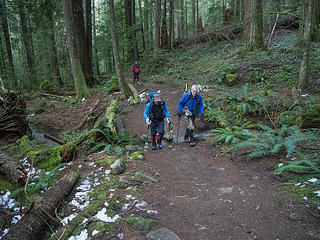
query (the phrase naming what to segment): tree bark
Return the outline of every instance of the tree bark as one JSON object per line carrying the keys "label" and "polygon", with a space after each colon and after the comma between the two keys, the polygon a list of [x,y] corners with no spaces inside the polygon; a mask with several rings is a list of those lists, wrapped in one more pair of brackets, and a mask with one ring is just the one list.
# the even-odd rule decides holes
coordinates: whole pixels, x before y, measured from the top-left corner
{"label": "tree bark", "polygon": [[142,47],[144,51],[146,47],[145,40],[144,29],[143,14],[141,3],[141,0],[138,0],[139,8],[140,26],[141,25],[140,27],[142,40]]}
{"label": "tree bark", "polygon": [[144,11],[145,28],[146,36],[146,47],[148,48],[150,45],[150,41],[152,41],[152,38],[150,38],[150,34],[148,33],[150,33],[149,22],[149,12],[150,12],[149,8],[149,4],[148,0],[143,1],[145,2]]}
{"label": "tree bark", "polygon": [[161,0],[155,0],[155,31],[154,46],[156,50],[160,48],[160,27],[161,9]]}
{"label": "tree bark", "polygon": [[192,27],[193,33],[196,34],[196,12],[195,1],[197,0],[191,0],[192,13],[191,17]]}
{"label": "tree bark", "polygon": [[28,68],[27,69],[29,77],[29,87],[31,88],[33,81],[34,83],[33,78],[35,77],[34,64],[34,55],[32,39],[31,33],[29,28],[28,23],[24,1],[18,1],[18,9],[20,18],[20,22],[22,37],[22,39],[25,51],[27,63]]}
{"label": "tree bark", "polygon": [[25,184],[26,180],[26,173],[23,167],[18,162],[13,160],[7,155],[4,152],[0,151],[0,173],[7,176],[12,182],[22,184],[22,185]]}
{"label": "tree bark", "polygon": [[244,3],[245,14],[244,33],[245,46],[248,48],[262,48],[264,47],[263,36],[263,30],[262,9],[262,0],[245,0]]}
{"label": "tree bark", "polygon": [[166,49],[168,48],[168,38],[166,18],[167,18],[166,14],[167,10],[166,5],[166,0],[163,0],[163,10],[162,19],[161,36],[161,48]]}
{"label": "tree bark", "polygon": [[184,22],[185,24],[184,17],[184,10],[185,12],[184,7],[184,0],[180,0],[181,8],[181,17],[180,15],[181,19],[181,24],[180,22],[181,26],[181,38],[184,38],[185,34],[185,26]]}
{"label": "tree bark", "polygon": [[112,40],[113,51],[116,74],[119,80],[119,84],[121,88],[123,96],[127,98],[131,95],[132,95],[129,87],[123,76],[121,62],[120,64],[120,59],[118,51],[118,41],[116,29],[114,13],[114,1],[112,0],[108,0],[109,5],[109,9],[110,27],[111,32]]}
{"label": "tree bark", "polygon": [[172,50],[174,45],[174,0],[170,0],[170,4],[169,17],[169,49]]}
{"label": "tree bark", "polygon": [[72,12],[73,18],[74,30],[73,34],[75,34],[76,40],[76,46],[78,49],[78,51],[80,62],[85,80],[88,85],[89,86],[93,86],[92,71],[92,69],[90,69],[89,62],[89,54],[87,41],[85,29],[84,18],[84,14],[83,9],[82,0],[72,0]]}
{"label": "tree bark", "polygon": [[92,15],[91,0],[86,0],[86,40],[87,50],[88,72],[89,76],[88,80],[88,84],[91,88],[93,86],[94,82],[92,67],[92,25]]}
{"label": "tree bark", "polygon": [[96,29],[95,12],[95,1],[92,1],[93,15],[93,36],[94,46],[93,44],[94,50],[94,57],[95,63],[94,62],[95,69],[94,67],[95,71],[95,75],[98,76],[100,75],[99,64],[98,50],[97,46],[96,33]]}
{"label": "tree bark", "polygon": [[12,51],[11,44],[9,29],[9,28],[6,11],[6,0],[2,0],[0,4],[0,13],[2,17],[2,28],[5,40],[7,53],[9,62],[11,69],[11,70],[14,75],[14,67]]}
{"label": "tree bark", "polygon": [[31,211],[26,214],[19,222],[11,227],[8,233],[4,236],[3,240],[24,240],[37,239],[41,236],[41,232],[48,227],[47,221],[55,219],[54,214],[55,210],[58,206],[69,194],[73,188],[79,177],[79,173],[75,171],[71,171],[64,176],[50,189],[46,192],[40,200],[34,206]]}
{"label": "tree bark", "polygon": [[72,0],[63,0],[63,10],[65,22],[67,39],[69,51],[70,61],[72,73],[74,79],[74,83],[76,92],[76,100],[78,101],[82,99],[84,97],[88,97],[89,93],[83,73],[82,68],[80,62],[79,55],[78,50],[79,52],[78,46],[76,42],[74,21],[72,9]]}
{"label": "tree bark", "polygon": [[309,67],[309,62],[311,35],[312,17],[312,13],[313,1],[317,1],[315,0],[303,0],[308,3],[307,14],[305,20],[304,32],[303,41],[303,53],[302,60],[300,66],[299,80],[298,87],[299,90],[302,91],[308,86],[309,80],[309,71],[310,65]]}
{"label": "tree bark", "polygon": [[[138,59],[139,58],[139,54],[138,45],[136,34],[136,30],[134,30],[133,33],[133,43],[134,55],[134,59]],[[132,26],[135,26],[136,22],[136,12],[135,8],[136,4],[135,5],[135,0],[131,0],[131,18]]]}

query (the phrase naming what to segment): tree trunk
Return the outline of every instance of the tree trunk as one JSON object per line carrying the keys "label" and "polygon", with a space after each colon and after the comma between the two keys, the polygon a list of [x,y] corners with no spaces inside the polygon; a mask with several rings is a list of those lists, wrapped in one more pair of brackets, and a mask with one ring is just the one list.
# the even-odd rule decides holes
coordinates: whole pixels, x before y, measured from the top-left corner
{"label": "tree trunk", "polygon": [[108,0],[109,5],[109,9],[110,27],[112,39],[112,42],[113,50],[115,67],[117,76],[119,80],[119,84],[121,88],[123,96],[127,98],[131,95],[132,95],[129,87],[127,82],[125,80],[122,73],[122,68],[118,51],[118,43],[116,27],[115,23],[114,10],[114,1],[112,0]]}
{"label": "tree trunk", "polygon": [[170,4],[169,17],[169,49],[172,50],[174,45],[174,0],[170,0]]}
{"label": "tree trunk", "polygon": [[72,13],[73,17],[74,31],[73,33],[75,37],[76,42],[76,46],[78,50],[79,58],[83,73],[86,82],[89,86],[93,86],[92,71],[92,69],[90,69],[89,62],[89,54],[87,40],[85,31],[84,16],[82,1],[83,0],[72,0]]}
{"label": "tree trunk", "polygon": [[20,18],[20,22],[22,37],[24,47],[26,56],[27,63],[28,69],[27,67],[29,78],[29,86],[31,89],[31,87],[34,82],[33,78],[35,77],[34,64],[34,55],[32,39],[31,33],[29,28],[28,23],[24,1],[18,1],[18,9]]}
{"label": "tree trunk", "polygon": [[76,92],[76,100],[78,101],[82,99],[84,97],[88,97],[89,93],[83,73],[81,65],[78,51],[79,51],[76,41],[75,27],[72,9],[72,0],[63,0],[63,10],[65,22],[67,39],[69,51],[70,61],[72,73],[74,79],[74,83]]}
{"label": "tree trunk", "polygon": [[146,47],[145,42],[144,30],[143,13],[141,4],[141,0],[138,0],[139,8],[140,26],[141,25],[140,27],[142,40],[142,47],[144,51]]}
{"label": "tree trunk", "polygon": [[[9,29],[9,28],[6,11],[6,0],[2,0],[0,4],[0,14],[2,17],[2,28],[5,40],[7,53],[9,62],[13,76],[14,74],[14,67],[12,51],[11,44]],[[13,78],[14,80],[14,75]]]}
{"label": "tree trunk", "polygon": [[53,7],[50,0],[46,0],[45,4],[46,4],[47,8],[44,8],[45,14],[45,16],[44,21],[45,19],[44,27],[43,31],[44,31],[48,42],[47,46],[49,55],[50,63],[50,68],[52,79],[56,82],[61,86],[63,85],[60,73],[59,66],[58,56],[57,51],[55,37],[54,21],[53,14]]}
{"label": "tree trunk", "polygon": [[41,235],[42,231],[49,227],[47,221],[54,219],[55,210],[59,205],[69,194],[73,188],[79,177],[79,173],[75,171],[71,171],[64,176],[52,187],[46,192],[40,200],[34,206],[31,211],[26,214],[19,222],[11,227],[8,233],[4,236],[3,240],[23,240],[38,239]]}
{"label": "tree trunk", "polygon": [[312,0],[312,5],[313,3],[312,9],[312,13],[311,36],[311,40],[314,41],[318,41],[320,38],[320,1],[318,0]]}
{"label": "tree trunk", "polygon": [[132,31],[132,22],[131,11],[132,5],[131,7],[132,1],[130,0],[126,0],[124,1],[125,7],[125,12],[126,26],[127,30],[126,32],[128,43],[128,59],[132,60],[135,59],[134,52],[133,36]]}
{"label": "tree trunk", "polygon": [[191,17],[192,25],[192,30],[195,35],[196,33],[196,16],[195,1],[197,0],[191,0],[192,8],[192,13]]}
{"label": "tree trunk", "polygon": [[188,35],[188,1],[185,1],[185,37],[189,36]]}
{"label": "tree trunk", "polygon": [[161,48],[166,49],[168,48],[168,38],[166,18],[167,17],[166,14],[167,9],[166,6],[166,0],[163,0],[163,10],[162,19],[161,36]]}
{"label": "tree trunk", "polygon": [[181,37],[184,38],[185,34],[185,26],[184,22],[185,24],[184,17],[184,10],[185,12],[184,7],[184,0],[180,0],[181,8],[181,17],[180,15],[181,19],[181,24],[180,22],[181,26]]}
{"label": "tree trunk", "polygon": [[149,12],[150,12],[149,8],[149,4],[148,0],[145,0],[144,13],[145,26],[146,38],[146,47],[149,47],[150,46],[149,42],[153,39],[147,36],[151,36],[149,34],[150,30],[149,25]]}
{"label": "tree trunk", "polygon": [[88,80],[88,84],[91,88],[93,86],[94,82],[92,67],[92,15],[91,0],[86,0],[86,38],[87,50],[88,72],[89,76]]}
{"label": "tree trunk", "polygon": [[20,164],[16,161],[12,160],[9,156],[4,153],[5,152],[0,151],[0,172],[2,175],[6,175],[12,182],[22,184],[20,185],[24,185],[26,181],[26,173],[24,169],[21,164]]}
{"label": "tree trunk", "polygon": [[304,32],[303,41],[303,53],[302,60],[300,66],[299,80],[298,87],[299,90],[302,91],[308,86],[309,80],[309,55],[310,49],[311,35],[312,17],[312,13],[313,1],[317,1],[315,0],[305,0],[303,1],[308,2],[307,14],[305,20]]}
{"label": "tree trunk", "polygon": [[244,33],[245,46],[248,48],[262,48],[264,47],[263,38],[263,30],[262,9],[262,0],[245,0],[244,3],[245,14]]}
{"label": "tree trunk", "polygon": [[94,63],[95,75],[98,76],[100,75],[99,64],[98,52],[97,47],[96,33],[96,29],[95,12],[95,1],[92,1],[93,15],[93,38],[94,46],[93,44],[94,52]]}
{"label": "tree trunk", "polygon": [[[133,33],[133,43],[134,55],[134,59],[138,59],[139,58],[139,54],[138,45],[136,34],[136,30],[134,30]],[[132,26],[135,26],[136,22],[136,12],[135,8],[136,4],[135,5],[135,0],[131,0],[131,18]]]}
{"label": "tree trunk", "polygon": [[156,50],[160,48],[160,26],[161,10],[161,0],[155,0],[155,32],[154,45]]}

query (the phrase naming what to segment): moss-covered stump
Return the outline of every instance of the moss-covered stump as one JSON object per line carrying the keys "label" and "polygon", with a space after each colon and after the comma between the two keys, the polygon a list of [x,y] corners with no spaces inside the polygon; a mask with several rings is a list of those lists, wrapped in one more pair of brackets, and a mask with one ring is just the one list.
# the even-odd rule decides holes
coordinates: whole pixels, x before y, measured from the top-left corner
{"label": "moss-covered stump", "polygon": [[7,176],[10,179],[15,183],[17,183],[24,184],[26,180],[26,173],[24,169],[21,164],[20,164],[16,161],[12,159],[7,155],[1,151],[0,152],[0,173]]}
{"label": "moss-covered stump", "polygon": [[119,91],[120,91],[119,82],[117,77],[116,76],[112,76],[110,80],[108,81],[107,85],[107,89],[108,93]]}
{"label": "moss-covered stump", "polygon": [[10,142],[15,140],[26,134],[28,127],[26,119],[26,105],[23,98],[17,93],[10,91],[6,92],[2,92],[0,95],[0,138]]}
{"label": "moss-covered stump", "polygon": [[280,125],[285,124],[289,126],[293,125],[297,125],[303,128],[319,128],[320,126],[320,105],[318,104],[311,104],[302,109],[301,111],[299,110],[294,111],[294,110],[282,112],[277,118],[276,122]]}
{"label": "moss-covered stump", "polygon": [[302,110],[301,115],[302,122],[301,124],[302,128],[319,128],[320,126],[320,104],[314,104],[308,106]]}

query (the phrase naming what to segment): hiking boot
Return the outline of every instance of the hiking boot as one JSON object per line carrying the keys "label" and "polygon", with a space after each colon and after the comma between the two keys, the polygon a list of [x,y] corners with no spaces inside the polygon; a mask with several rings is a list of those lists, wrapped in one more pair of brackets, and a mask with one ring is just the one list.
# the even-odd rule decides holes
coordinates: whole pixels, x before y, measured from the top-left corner
{"label": "hiking boot", "polygon": [[152,150],[156,150],[156,143],[154,143],[156,142],[152,143]]}
{"label": "hiking boot", "polygon": [[194,147],[196,145],[194,141],[191,141],[190,144],[191,147]]}
{"label": "hiking boot", "polygon": [[164,148],[163,147],[162,144],[158,145],[159,150],[160,149]]}

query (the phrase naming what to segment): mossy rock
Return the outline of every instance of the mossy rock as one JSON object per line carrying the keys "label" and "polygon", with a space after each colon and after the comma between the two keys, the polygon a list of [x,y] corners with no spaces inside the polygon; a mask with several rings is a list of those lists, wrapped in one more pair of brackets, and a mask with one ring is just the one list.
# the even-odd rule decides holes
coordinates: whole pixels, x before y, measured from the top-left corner
{"label": "mossy rock", "polygon": [[142,151],[138,151],[133,153],[132,152],[131,159],[132,160],[144,160],[145,159],[144,154],[144,152]]}
{"label": "mossy rock", "polygon": [[301,124],[301,113],[298,111],[284,111],[277,117],[276,122],[279,126],[283,125],[284,124],[290,126],[295,125],[300,126]]}
{"label": "mossy rock", "polygon": [[107,89],[108,93],[119,91],[120,91],[120,89],[118,79],[116,76],[112,76],[110,80],[108,81],[107,85]]}
{"label": "mossy rock", "polygon": [[302,128],[319,128],[320,124],[320,104],[312,104],[310,105],[309,105],[305,108],[302,110],[301,115],[302,122],[301,124]]}
{"label": "mossy rock", "polygon": [[133,228],[138,231],[148,231],[152,228],[155,223],[153,220],[139,217],[129,217],[131,218],[126,218],[122,220],[127,223],[127,224]]}
{"label": "mossy rock", "polygon": [[49,171],[53,170],[56,166],[60,164],[62,161],[61,153],[63,146],[57,146],[57,147],[40,151],[32,151],[28,153],[28,158],[30,158],[33,162],[35,167],[38,168],[40,168]]}
{"label": "mossy rock", "polygon": [[76,144],[72,143],[68,143],[64,145],[63,144],[61,151],[61,159],[63,162],[67,162],[73,160],[75,158],[78,151],[78,148]]}
{"label": "mossy rock", "polygon": [[226,74],[225,80],[228,87],[229,86],[234,86],[236,84],[237,80],[237,78],[235,74]]}

